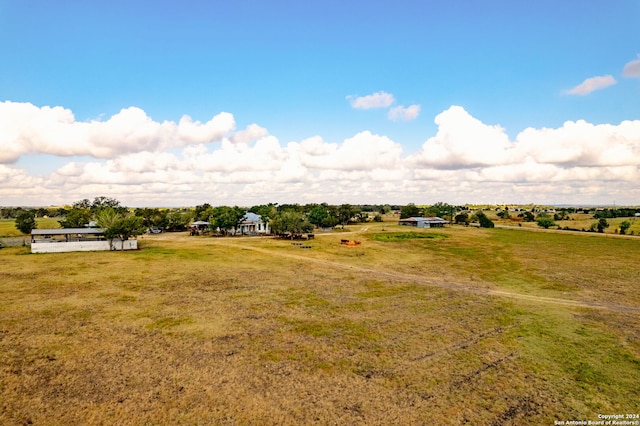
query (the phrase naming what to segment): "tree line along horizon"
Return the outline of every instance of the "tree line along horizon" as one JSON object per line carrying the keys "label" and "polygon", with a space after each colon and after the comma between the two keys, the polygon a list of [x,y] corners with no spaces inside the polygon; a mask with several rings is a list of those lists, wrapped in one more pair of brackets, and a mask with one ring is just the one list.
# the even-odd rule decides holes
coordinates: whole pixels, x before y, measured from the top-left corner
{"label": "tree line along horizon", "polygon": [[[351,204],[331,205],[327,203],[289,204],[268,203],[245,208],[234,206],[213,206],[207,203],[193,207],[173,208],[129,208],[124,206],[115,198],[100,196],[93,200],[83,199],[64,207],[0,207],[0,219],[15,219],[17,229],[27,235],[37,227],[37,218],[61,218],[58,222],[62,228],[77,228],[84,227],[91,222],[104,229],[106,237],[124,239],[144,233],[151,228],[158,228],[164,231],[185,231],[194,220],[208,222],[211,230],[218,230],[225,235],[237,228],[248,212],[260,215],[263,221],[268,222],[274,234],[311,232],[315,228],[330,228],[351,223],[382,222],[383,216],[392,212],[402,219],[412,217],[433,216],[445,218],[456,224],[467,225],[475,221],[480,227],[493,228],[494,222],[483,212],[483,208],[474,208],[467,205],[452,205],[442,202],[420,207],[412,203],[402,205],[380,204]],[[556,221],[565,220],[573,213],[585,213],[598,220],[588,231],[603,232],[609,225],[606,219],[620,217],[632,217],[640,213],[640,208],[559,207],[552,209],[532,205],[527,207],[495,207],[498,218],[529,222],[537,222],[540,227],[547,228],[557,226]],[[624,234],[631,224],[628,220],[620,224],[619,232]]]}

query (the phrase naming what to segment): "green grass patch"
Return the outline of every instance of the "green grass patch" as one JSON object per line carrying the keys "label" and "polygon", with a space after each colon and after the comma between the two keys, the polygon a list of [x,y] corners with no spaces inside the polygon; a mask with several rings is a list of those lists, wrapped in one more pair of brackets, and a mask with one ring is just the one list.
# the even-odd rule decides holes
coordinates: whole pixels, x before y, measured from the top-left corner
{"label": "green grass patch", "polygon": [[333,305],[329,300],[320,296],[314,292],[307,292],[309,291],[302,292],[289,288],[286,293],[285,298],[285,305],[290,306],[302,306],[306,308],[312,308],[310,309],[325,311],[331,309]]}
{"label": "green grass patch", "polygon": [[[559,393],[563,394],[566,406],[578,412],[588,410],[595,412],[603,410],[623,410],[623,406],[629,407],[628,403],[634,398],[633,394],[640,389],[637,381],[640,377],[640,359],[620,344],[618,339],[605,324],[590,317],[583,318],[572,316],[566,312],[555,310],[548,310],[541,314],[526,316],[518,328],[520,342],[524,343],[526,363],[538,372],[545,371],[548,378],[556,384]],[[613,400],[602,396],[606,395],[614,396]]]}
{"label": "green grass patch", "polygon": [[[0,219],[0,237],[18,237],[23,235],[15,226],[15,219]],[[58,221],[61,218],[36,218],[37,229],[57,229],[61,227]]]}
{"label": "green grass patch", "polygon": [[369,326],[363,322],[346,319],[332,320],[334,319],[295,319],[287,318],[281,320],[291,327],[293,331],[315,337],[332,337],[347,340],[349,344],[358,344],[364,342],[376,342],[379,338],[377,333],[371,330]]}
{"label": "green grass patch", "polygon": [[369,237],[375,241],[386,242],[397,242],[418,239],[442,239],[447,238],[447,235],[439,233],[425,232],[416,232],[410,231],[408,232],[401,232],[379,233],[373,234]]}
{"label": "green grass patch", "polygon": [[412,286],[385,285],[377,281],[367,284],[367,291],[363,291],[356,293],[357,296],[363,298],[367,299],[372,298],[383,298],[390,297],[407,294],[409,292],[414,292],[416,288]]}

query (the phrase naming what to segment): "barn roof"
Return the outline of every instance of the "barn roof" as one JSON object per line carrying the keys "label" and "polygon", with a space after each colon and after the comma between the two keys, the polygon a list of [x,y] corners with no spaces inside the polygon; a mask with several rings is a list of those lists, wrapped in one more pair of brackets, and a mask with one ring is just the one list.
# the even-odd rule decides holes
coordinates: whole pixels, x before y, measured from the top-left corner
{"label": "barn roof", "polygon": [[56,228],[54,229],[34,229],[31,231],[31,235],[54,235],[77,234],[103,234],[104,230],[101,228]]}
{"label": "barn roof", "polygon": [[446,223],[450,222],[446,220],[439,217],[409,217],[411,218],[400,219],[400,222],[420,222],[439,223]]}
{"label": "barn roof", "polygon": [[442,218],[438,217],[427,217],[429,218],[424,218],[427,222],[444,223],[448,223],[448,221]]}

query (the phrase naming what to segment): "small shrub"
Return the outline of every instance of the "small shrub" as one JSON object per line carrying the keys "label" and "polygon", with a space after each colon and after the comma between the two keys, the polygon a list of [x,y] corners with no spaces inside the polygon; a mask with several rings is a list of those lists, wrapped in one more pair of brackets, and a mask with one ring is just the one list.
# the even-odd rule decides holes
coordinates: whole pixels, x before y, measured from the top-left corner
{"label": "small shrub", "polygon": [[609,224],[605,218],[600,218],[596,225],[599,233],[603,233],[605,229],[609,227]]}
{"label": "small shrub", "polygon": [[463,212],[457,215],[456,215],[454,219],[456,224],[460,224],[467,225],[469,224],[469,216],[467,213]]}
{"label": "small shrub", "polygon": [[626,234],[631,225],[631,222],[626,220],[620,223],[620,225],[619,230],[620,234]]}
{"label": "small shrub", "polygon": [[556,224],[552,218],[548,217],[541,217],[537,219],[537,222],[538,226],[547,229],[552,226],[556,226]]}
{"label": "small shrub", "polygon": [[478,211],[474,216],[476,217],[479,223],[480,227],[485,228],[494,228],[494,224],[482,211]]}

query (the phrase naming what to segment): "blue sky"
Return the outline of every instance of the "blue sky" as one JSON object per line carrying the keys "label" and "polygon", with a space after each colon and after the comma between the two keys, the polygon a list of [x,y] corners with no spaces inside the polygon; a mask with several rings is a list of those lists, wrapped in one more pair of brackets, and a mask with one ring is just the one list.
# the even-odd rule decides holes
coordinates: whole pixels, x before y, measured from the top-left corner
{"label": "blue sky", "polygon": [[[621,197],[630,204],[638,204],[637,167],[617,160],[604,163],[565,157],[545,160],[526,151],[497,163],[488,160],[443,162],[452,155],[429,156],[435,146],[455,155],[464,144],[482,144],[511,152],[520,151],[518,137],[526,128],[563,130],[566,122],[616,126],[625,121],[640,121],[640,80],[634,71],[640,52],[640,3],[636,1],[541,1],[535,2],[479,1],[269,1],[60,1],[0,0],[0,102],[5,102],[0,128],[0,143],[17,153],[0,161],[0,204],[31,203],[52,204],[101,195],[119,196],[132,204],[167,204],[176,202],[162,173],[152,178],[128,175],[132,183],[123,185],[124,175],[107,186],[79,171],[104,165],[106,183],[128,154],[174,156],[162,171],[178,173],[190,189],[177,202],[192,203],[251,204],[266,201],[323,202],[468,202],[605,203]],[[234,124],[215,140],[139,145],[140,150],[125,148],[96,155],[96,139],[87,142],[87,149],[64,150],[50,146],[64,144],[65,130],[47,132],[48,140],[28,141],[47,107],[60,107],[72,113],[76,125],[107,121],[129,107],[141,110],[155,123],[178,123],[184,115],[204,124],[223,111],[232,115]],[[347,140],[364,132],[401,149],[394,164],[332,168],[328,159],[322,168],[294,153],[306,138],[321,137],[323,146],[314,155],[339,155]],[[224,156],[224,143],[254,123],[265,131],[234,150],[252,161],[274,161],[253,177],[254,168],[216,170],[206,166],[190,177],[179,173],[192,168],[183,149],[201,144],[200,154]],[[450,132],[434,120],[453,106],[465,109],[449,127],[474,127],[464,120],[476,120],[488,127],[499,127],[512,143],[507,145],[492,141],[451,141]],[[430,190],[434,183],[447,184],[430,172],[458,169],[467,181],[483,183],[484,172],[492,172],[488,193],[457,187],[451,193]],[[632,125],[621,148],[606,153],[593,147],[621,139],[616,129],[580,150],[595,149],[603,159],[623,152],[640,157],[640,139]],[[545,171],[536,182],[525,181],[498,167],[523,168],[528,158]],[[391,96],[389,105],[367,108],[353,108],[353,100],[377,94]],[[375,191],[376,185],[357,186],[364,179],[378,180],[381,173],[401,191]],[[39,109],[16,130],[15,109],[25,103]],[[263,160],[254,148],[260,137],[271,138],[272,157]],[[603,186],[601,176],[617,175],[630,189],[624,194],[610,194],[621,182]],[[19,179],[42,187],[35,193],[20,193],[7,186]],[[334,179],[349,182],[343,194],[323,189]],[[412,114],[390,120],[391,108],[415,106]],[[580,141],[559,142],[554,138],[535,142],[535,146],[580,145]],[[254,182],[259,179],[273,182],[271,195]],[[296,177],[279,175],[286,163],[297,170]],[[382,144],[359,138],[363,150]],[[590,90],[577,87],[596,77]],[[229,175],[230,184],[224,185],[222,174]],[[73,175],[58,172],[76,167]],[[62,176],[75,176],[75,184]],[[218,182],[203,186],[203,180]]]}

